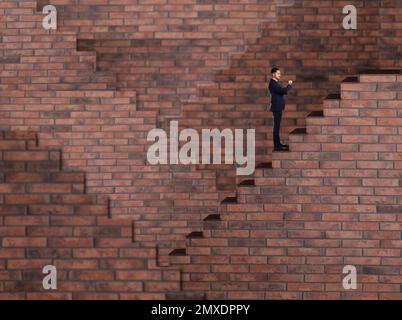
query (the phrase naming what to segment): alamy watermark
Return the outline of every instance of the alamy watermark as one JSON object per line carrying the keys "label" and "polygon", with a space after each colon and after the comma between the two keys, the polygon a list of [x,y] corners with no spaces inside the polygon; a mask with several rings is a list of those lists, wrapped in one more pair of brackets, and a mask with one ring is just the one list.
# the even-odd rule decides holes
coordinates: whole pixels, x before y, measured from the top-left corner
{"label": "alamy watermark", "polygon": [[43,268],[42,273],[47,275],[43,278],[42,284],[44,290],[57,290],[57,268],[53,265],[48,265]]}
{"label": "alamy watermark", "polygon": [[[57,30],[57,8],[53,5],[47,5],[43,7],[42,13],[46,15],[43,20],[42,25],[44,29],[49,30]],[[345,30],[352,30],[350,29],[357,30],[357,8],[353,5],[347,5],[343,7],[343,14],[348,15],[344,17],[342,25]]]}
{"label": "alamy watermark", "polygon": [[343,22],[343,28],[346,30],[356,30],[357,28],[357,8],[353,5],[348,5],[343,8],[343,14],[347,14],[348,15],[344,17]]}
{"label": "alamy watermark", "polygon": [[[221,131],[217,129],[203,129],[200,137],[199,133],[193,129],[184,129],[179,134],[178,121],[170,121],[169,136],[164,129],[153,129],[148,133],[147,140],[155,143],[148,148],[147,156],[148,162],[153,165],[164,164],[182,164],[187,165],[194,164],[222,164],[222,152],[224,151],[225,164],[236,164],[240,166],[236,168],[237,175],[250,175],[254,173],[255,169],[255,129],[246,129],[246,136],[243,129],[225,129]],[[180,142],[185,142],[185,144],[179,148]],[[224,141],[224,149],[222,146],[222,141]]]}
{"label": "alamy watermark", "polygon": [[357,270],[355,266],[351,265],[346,265],[343,269],[343,274],[347,274],[343,279],[342,284],[344,289],[347,290],[353,290],[357,289]]}
{"label": "alamy watermark", "polygon": [[57,30],[57,10],[55,6],[51,5],[47,5],[43,8],[42,13],[47,15],[43,18],[42,25],[45,30]]}

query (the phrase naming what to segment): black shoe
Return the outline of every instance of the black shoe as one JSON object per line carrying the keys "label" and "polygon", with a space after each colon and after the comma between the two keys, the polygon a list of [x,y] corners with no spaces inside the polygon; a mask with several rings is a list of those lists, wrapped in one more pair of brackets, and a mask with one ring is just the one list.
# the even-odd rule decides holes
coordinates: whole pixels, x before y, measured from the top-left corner
{"label": "black shoe", "polygon": [[287,145],[281,144],[280,147],[283,148],[289,149],[289,146]]}
{"label": "black shoe", "polygon": [[273,151],[276,152],[280,151],[279,152],[289,151],[289,149],[287,148],[279,147],[275,147]]}

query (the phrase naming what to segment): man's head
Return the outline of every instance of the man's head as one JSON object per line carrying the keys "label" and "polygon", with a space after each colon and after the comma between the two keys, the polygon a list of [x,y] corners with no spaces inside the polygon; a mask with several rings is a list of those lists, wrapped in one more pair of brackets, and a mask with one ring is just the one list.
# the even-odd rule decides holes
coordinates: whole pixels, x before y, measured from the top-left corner
{"label": "man's head", "polygon": [[279,68],[274,67],[273,69],[272,67],[271,73],[273,78],[279,80],[280,80],[281,76],[281,72]]}

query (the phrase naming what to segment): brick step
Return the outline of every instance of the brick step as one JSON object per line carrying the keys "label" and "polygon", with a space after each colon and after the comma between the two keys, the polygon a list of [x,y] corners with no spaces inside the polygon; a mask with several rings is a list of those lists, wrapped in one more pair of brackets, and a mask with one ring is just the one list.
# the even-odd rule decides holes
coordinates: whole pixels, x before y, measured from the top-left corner
{"label": "brick step", "polygon": [[74,184],[70,183],[53,183],[45,182],[37,183],[30,181],[26,181],[23,183],[13,183],[7,182],[0,185],[0,189],[4,192],[7,192],[13,194],[19,194],[24,193],[25,195],[32,194],[46,194],[50,192],[53,194],[70,193],[79,194],[83,194],[85,191],[85,187],[83,183]]}
{"label": "brick step", "polygon": [[[337,119],[334,119],[329,117],[325,117],[325,112],[323,111],[314,111],[310,113],[309,113],[306,118],[306,132],[309,134],[314,134],[321,133],[321,130],[322,126],[327,125],[334,125],[338,124],[338,123]],[[299,136],[295,138],[294,135],[289,135],[289,140],[293,142],[298,141],[299,141],[304,138]],[[292,150],[295,150],[293,143],[292,145]]]}
{"label": "brick step", "polygon": [[5,64],[16,64],[20,62],[21,60],[21,56],[19,55],[13,55],[11,56],[3,55],[4,54],[0,55],[0,63]]}
{"label": "brick step", "polygon": [[308,134],[318,134],[322,133],[324,127],[333,126],[338,126],[339,124],[339,119],[336,117],[310,117],[306,118],[306,130]]}
{"label": "brick step", "polygon": [[[123,247],[131,246],[131,241],[130,237],[124,237],[125,230],[120,227],[90,226],[76,226],[70,227],[66,226],[60,227],[50,226],[52,227],[32,226],[34,227],[27,226],[28,236],[43,237],[47,237],[49,242],[61,242],[63,238],[71,242],[83,239],[93,238],[94,242],[93,248],[106,246],[106,241],[109,240],[113,241],[113,238],[116,238],[116,246],[119,245]],[[116,269],[133,266],[133,269],[142,260],[132,259],[116,259],[113,264]],[[65,219],[55,219],[55,223],[66,223],[68,226],[69,220],[75,221],[69,217]],[[82,217],[80,217],[79,223],[84,223]],[[87,223],[91,223],[90,219]],[[95,219],[91,222],[94,223]],[[106,261],[102,262],[106,264]]]}
{"label": "brick step", "polygon": [[2,161],[17,161],[15,162],[24,161],[22,162],[31,161],[61,161],[61,154],[60,150],[54,149],[45,149],[38,147],[34,146],[28,150],[22,150],[24,151],[16,150],[2,150],[0,153]]}
{"label": "brick step", "polygon": [[172,250],[169,254],[171,256],[186,256],[186,249],[176,249]]}
{"label": "brick step", "polygon": [[46,171],[53,172],[58,172],[62,169],[62,165],[60,160],[32,160],[20,161],[10,160],[4,161],[6,160],[0,160],[0,171],[9,172],[48,172]]}
{"label": "brick step", "polygon": [[31,140],[36,141],[37,139],[37,134],[36,132],[28,131],[9,131],[1,130],[0,133],[0,140]]}
{"label": "brick step", "polygon": [[0,140],[0,152],[6,151],[23,151],[28,150],[29,146],[34,147],[36,147],[36,140],[25,140],[9,139],[7,140]]}
{"label": "brick step", "polygon": [[357,76],[351,76],[347,77],[341,82],[342,84],[345,83],[359,83],[359,77]]}
{"label": "brick step", "polygon": [[221,215],[219,214],[211,214],[207,216],[202,220],[204,221],[208,221],[206,222],[213,221],[220,221],[221,219]]}
{"label": "brick step", "polygon": [[[289,150],[277,151],[273,151],[272,156],[273,162],[273,164],[275,159],[283,157],[283,156],[286,157],[286,154],[292,151],[292,147],[291,142],[300,140],[300,137],[307,135],[307,130],[309,130],[305,127],[300,127],[292,130],[289,134],[289,141],[290,143]],[[275,168],[277,168],[277,163],[275,163]]]}
{"label": "brick step", "polygon": [[188,256],[185,248],[179,248],[172,250],[169,254],[169,265],[172,266],[184,264],[189,263],[189,256]]}
{"label": "brick step", "polygon": [[235,197],[228,197],[221,201],[221,204],[233,204],[238,203],[238,198],[237,196]]}
{"label": "brick step", "polygon": [[4,182],[9,183],[64,183],[85,184],[85,173],[67,172],[19,172],[7,173],[7,171],[4,175]]}
{"label": "brick step", "polygon": [[[58,219],[55,217],[70,219],[72,224],[73,222],[72,218],[77,216],[78,222],[80,216],[83,219],[94,217],[103,218],[107,219],[104,224],[114,224],[118,225],[118,222],[108,219],[109,211],[107,204],[107,200],[102,198],[94,204],[76,204],[72,203],[66,204],[61,204],[39,203],[44,197],[40,197],[12,195],[8,196],[6,194],[7,203],[0,206],[0,215],[7,216],[10,221],[11,217],[15,217],[17,224],[26,225],[40,225],[48,223],[48,216],[54,217],[51,219]],[[18,216],[34,216],[35,218],[22,218]],[[96,224],[103,224],[99,219]]]}
{"label": "brick step", "polygon": [[25,161],[34,160],[38,161],[41,160],[61,160],[61,150],[59,149],[49,147],[49,148],[36,145],[28,145],[27,150],[2,150],[1,153],[3,156],[3,160],[13,160],[17,161],[22,160],[22,161],[27,160]]}
{"label": "brick step", "polygon": [[61,170],[61,165],[60,161],[25,161],[27,162],[19,161],[20,162],[14,161],[6,161],[0,160],[0,171],[7,172],[49,172],[47,171],[53,172],[57,172]]}
{"label": "brick step", "polygon": [[193,231],[187,235],[186,238],[188,239],[199,238],[203,238],[203,232],[201,231]]}
{"label": "brick step", "polygon": [[[144,287],[138,283],[139,279],[124,282],[124,289],[119,289],[123,280],[129,280],[131,270],[143,271],[149,263],[148,272],[157,272],[157,276],[165,280],[163,288],[157,287],[150,290],[158,293],[160,298],[164,296],[162,292],[179,290],[179,272],[175,269],[168,269],[167,273],[152,266],[155,258],[137,254],[130,257],[127,251],[124,257],[118,251],[135,248],[132,223],[132,219],[109,219],[109,202],[106,196],[78,194],[83,191],[85,180],[85,173],[67,172],[51,172],[48,159],[60,158],[60,150],[44,149],[33,146],[29,150],[5,151],[1,153],[4,159],[13,164],[38,163],[45,164],[46,171],[39,170],[35,172],[3,172],[2,178],[6,183],[0,184],[2,203],[0,207],[0,213],[5,228],[1,228],[3,253],[10,248],[19,261],[9,259],[7,272],[29,272],[28,267],[36,269],[45,264],[56,262],[61,276],[58,281],[63,285],[68,286],[75,281],[86,279],[95,279],[104,283],[94,291],[94,298],[99,290],[105,290],[105,286],[109,288],[122,290],[127,294],[144,295]],[[6,287],[12,291],[14,287],[22,288],[20,284],[14,283],[11,273]],[[23,290],[31,290],[30,286],[35,285],[34,280],[24,282]],[[12,142],[18,141],[15,137],[26,138],[26,135],[1,135],[13,138]],[[14,186],[24,187],[24,194],[18,194]],[[110,277],[114,272],[119,281],[115,281]],[[68,280],[62,275],[69,272]],[[151,286],[151,281],[146,284]]]}
{"label": "brick step", "polygon": [[328,94],[324,100],[340,100],[341,98],[341,93],[339,92],[337,93],[332,93]]}
{"label": "brick step", "polygon": [[[83,217],[96,217],[98,216],[106,218],[109,214],[109,209],[107,205],[107,200],[98,199],[95,204],[77,204],[73,203],[63,204],[41,203],[29,203],[29,198],[27,203],[20,206],[20,210],[14,210],[14,204],[7,205],[0,207],[5,210],[5,214],[16,215],[25,213],[25,214],[39,217],[40,216],[62,216],[71,218],[72,216]],[[27,223],[32,223],[28,218]],[[18,197],[12,197],[15,198],[18,202]],[[22,225],[25,222],[21,221]],[[24,210],[21,208],[25,208]]]}
{"label": "brick step", "polygon": [[[44,90],[38,91],[34,95],[31,91],[27,91],[26,98],[38,98],[38,94],[41,99],[49,98],[53,99],[60,98],[74,98],[71,104],[82,104],[88,101],[90,105],[94,102],[116,102],[116,104],[135,104],[137,92],[135,90],[117,91],[114,89],[101,89],[103,90],[92,89],[78,88],[74,87],[70,89],[63,89],[53,90],[50,92]],[[78,100],[80,98],[84,98],[89,99],[84,101]],[[20,131],[14,131],[14,130],[10,132],[22,132]],[[24,132],[32,132],[30,131],[21,131]],[[7,96],[7,92],[5,92],[5,96]],[[117,99],[121,99],[120,103]],[[77,98],[77,103],[74,102]],[[113,100],[114,97],[117,100]],[[123,100],[124,97],[127,100]]]}
{"label": "brick step", "polygon": [[298,135],[302,134],[303,135],[307,134],[307,129],[305,128],[297,128],[295,129],[288,134],[291,135]]}
{"label": "brick step", "polygon": [[324,111],[314,111],[310,112],[307,116],[307,118],[319,118],[324,117]]}
{"label": "brick step", "polygon": [[359,72],[360,75],[402,75],[402,69],[364,69]]}
{"label": "brick step", "polygon": [[352,92],[359,91],[364,91],[371,92],[376,91],[377,83],[372,83],[366,82],[368,83],[362,83],[357,81],[355,82],[349,81],[345,81],[341,83],[341,89],[342,95],[346,90],[347,92],[352,91]]}
{"label": "brick step", "polygon": [[49,205],[74,205],[72,204],[81,205],[94,205],[98,204],[107,205],[108,201],[102,198],[95,195],[84,194],[62,193],[46,193],[44,194],[5,194],[4,196],[6,204],[12,204],[29,205],[34,204]]}
{"label": "brick step", "polygon": [[392,82],[401,81],[402,77],[402,70],[398,69],[367,69],[369,70],[364,70],[360,72],[359,78],[359,82],[363,83],[372,82],[376,83],[387,82]]}
{"label": "brick step", "polygon": [[274,152],[273,156],[272,165],[274,169],[274,170],[283,169],[292,169],[301,168],[309,163],[319,160],[320,159],[303,159],[302,152],[298,151],[291,151],[289,152]]}
{"label": "brick step", "polygon": [[362,82],[358,83],[342,83],[341,86],[341,99],[344,100],[360,100],[359,98],[361,94],[366,94],[370,93],[370,95],[374,95],[377,91],[377,82]]}

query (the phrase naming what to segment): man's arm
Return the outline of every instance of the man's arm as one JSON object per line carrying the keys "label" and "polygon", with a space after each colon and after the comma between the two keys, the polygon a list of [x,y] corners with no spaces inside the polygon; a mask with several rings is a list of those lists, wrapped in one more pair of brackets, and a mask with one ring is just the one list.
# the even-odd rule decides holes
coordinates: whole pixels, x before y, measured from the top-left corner
{"label": "man's arm", "polygon": [[272,91],[276,93],[276,94],[285,95],[292,89],[292,85],[290,84],[288,84],[288,86],[284,88],[283,88],[275,81],[274,80],[271,84],[270,89],[271,87]]}

